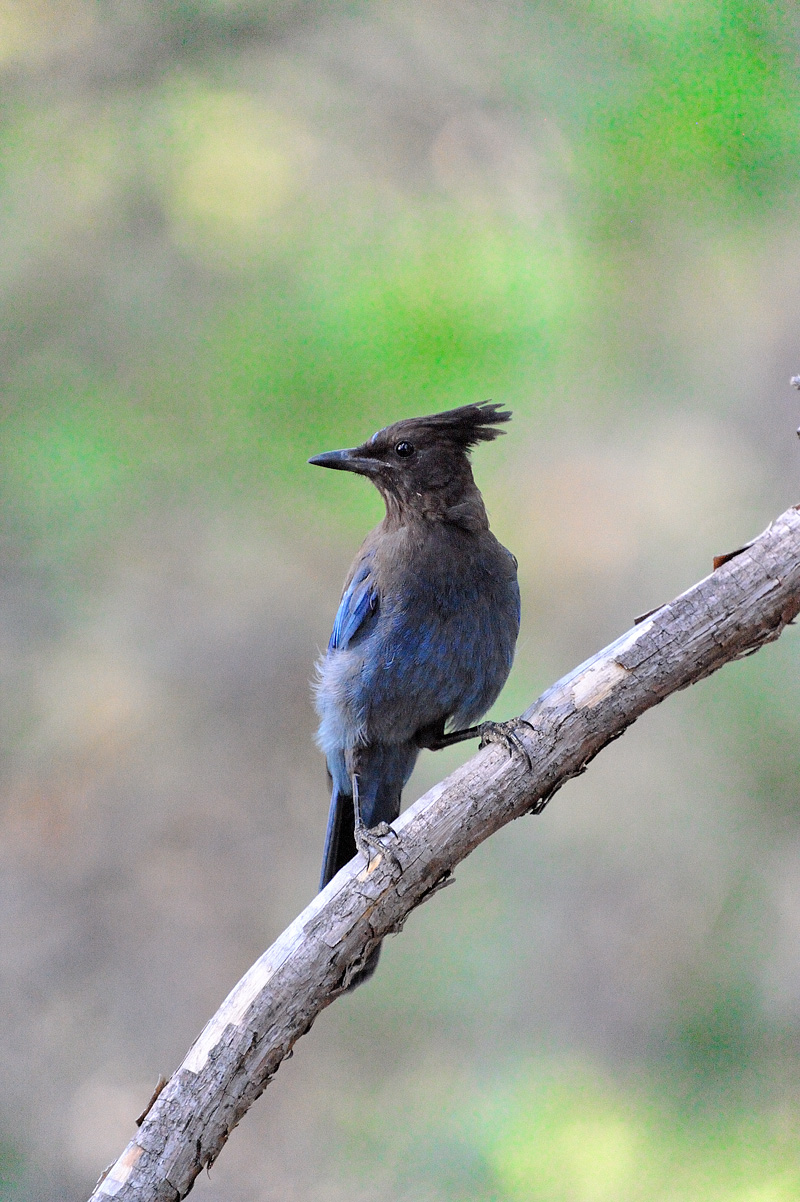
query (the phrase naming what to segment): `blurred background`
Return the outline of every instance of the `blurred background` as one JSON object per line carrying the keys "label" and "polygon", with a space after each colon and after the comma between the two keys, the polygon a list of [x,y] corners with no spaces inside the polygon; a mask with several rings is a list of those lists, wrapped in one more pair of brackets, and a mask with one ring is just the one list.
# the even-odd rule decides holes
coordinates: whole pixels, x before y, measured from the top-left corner
{"label": "blurred background", "polygon": [[[787,381],[800,367],[800,12],[786,0],[628,0],[294,3],[289,0],[4,0],[0,1],[2,390],[2,720],[0,1005],[0,1198],[78,1202],[128,1140],[160,1073],[169,1074],[235,981],[315,893],[328,801],[308,682],[328,635],[350,557],[382,507],[366,481],[307,469],[307,456],[358,442],[393,419],[490,398],[515,410],[508,436],[473,457],[496,533],[519,557],[524,619],[515,670],[494,714],[516,713],[552,681],[710,570],[712,556],[739,546],[800,497],[799,398]],[[386,947],[377,979],[324,1013],[193,1192],[207,1202],[373,1199],[505,1202],[783,1202],[800,1197],[800,718],[796,698],[800,638],[790,629],[778,643],[653,710],[551,803],[484,845]],[[470,753],[464,748],[421,758],[409,801]]]}

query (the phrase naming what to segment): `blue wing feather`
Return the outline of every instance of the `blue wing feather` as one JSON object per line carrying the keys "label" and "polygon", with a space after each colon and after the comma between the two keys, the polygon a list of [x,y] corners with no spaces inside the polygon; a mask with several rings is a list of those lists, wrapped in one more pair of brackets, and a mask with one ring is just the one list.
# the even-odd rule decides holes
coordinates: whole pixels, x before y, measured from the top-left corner
{"label": "blue wing feather", "polygon": [[363,624],[368,615],[376,613],[378,606],[378,593],[371,575],[371,556],[362,562],[345,591],[335,618],[332,633],[328,646],[328,650],[345,649]]}

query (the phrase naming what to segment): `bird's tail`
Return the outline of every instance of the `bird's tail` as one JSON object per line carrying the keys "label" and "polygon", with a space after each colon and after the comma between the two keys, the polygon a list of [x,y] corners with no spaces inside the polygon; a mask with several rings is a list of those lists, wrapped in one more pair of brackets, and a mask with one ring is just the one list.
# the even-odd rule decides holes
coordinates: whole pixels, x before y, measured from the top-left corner
{"label": "bird's tail", "polygon": [[[337,872],[355,856],[357,852],[354,835],[354,809],[352,796],[340,793],[334,784],[332,791],[324,851],[320,885],[320,890],[335,876]],[[372,976],[377,966],[380,955],[381,945],[379,943],[367,958],[362,968],[353,975],[348,986],[349,992]]]}
{"label": "bird's tail", "polygon": [[[370,829],[382,822],[390,823],[396,819],[400,811],[402,789],[412,770],[419,751],[414,743],[392,745],[375,745],[361,749],[357,766],[360,785],[359,803],[362,821]],[[342,792],[334,781],[332,789],[320,884],[321,890],[356,854],[353,795]],[[366,980],[374,973],[380,954],[380,943],[368,956],[363,966],[352,977],[348,988],[352,989]]]}
{"label": "bird's tail", "polygon": [[352,796],[340,793],[334,783],[332,790],[324,850],[320,884],[320,889],[324,888],[327,884],[346,863],[356,855],[356,847],[354,835],[354,809]]}

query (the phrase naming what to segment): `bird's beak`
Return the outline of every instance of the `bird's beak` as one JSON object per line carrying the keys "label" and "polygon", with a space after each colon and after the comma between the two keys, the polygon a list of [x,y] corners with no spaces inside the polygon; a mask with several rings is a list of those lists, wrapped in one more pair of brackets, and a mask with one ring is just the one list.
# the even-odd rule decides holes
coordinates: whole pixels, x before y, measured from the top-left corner
{"label": "bird's beak", "polygon": [[330,451],[308,459],[308,463],[315,466],[321,466],[339,470],[344,470],[366,475],[373,475],[383,466],[380,460],[370,458],[363,447],[350,449]]}

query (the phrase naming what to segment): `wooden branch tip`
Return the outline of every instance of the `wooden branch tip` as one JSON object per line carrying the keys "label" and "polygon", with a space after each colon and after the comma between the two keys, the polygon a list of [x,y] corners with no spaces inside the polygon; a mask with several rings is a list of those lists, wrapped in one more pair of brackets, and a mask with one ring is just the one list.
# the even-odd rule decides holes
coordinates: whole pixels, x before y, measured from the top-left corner
{"label": "wooden branch tip", "polygon": [[244,975],[203,1030],[174,1074],[154,1095],[131,1142],[96,1187],[90,1202],[113,1197],[123,1202],[171,1202],[186,1196],[201,1168],[214,1162],[230,1133],[320,1012],[341,994],[355,965],[389,932],[400,930],[409,913],[451,881],[454,867],[485,839],[518,816],[541,810],[564,783],[584,771],[593,758],[646,711],[675,692],[775,640],[800,611],[800,510],[791,507],[748,545],[715,561],[715,572],[639,621],[634,627],[553,685],[524,714],[517,733],[534,767],[529,770],[522,756],[488,745],[401,814],[393,826],[398,837],[391,845],[402,871],[382,855],[367,865],[357,856],[314,899]]}

